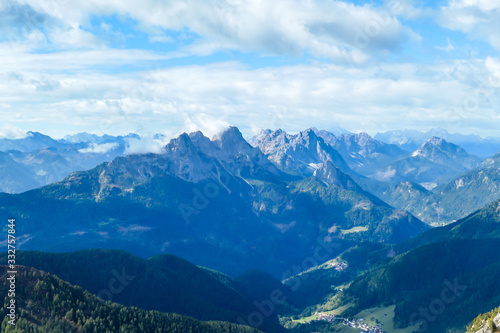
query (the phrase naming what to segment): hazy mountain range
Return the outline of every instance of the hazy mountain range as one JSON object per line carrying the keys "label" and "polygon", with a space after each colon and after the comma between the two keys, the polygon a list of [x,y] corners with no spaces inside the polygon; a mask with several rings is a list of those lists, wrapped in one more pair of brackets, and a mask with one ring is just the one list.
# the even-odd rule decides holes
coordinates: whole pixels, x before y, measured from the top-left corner
{"label": "hazy mountain range", "polygon": [[387,143],[395,144],[408,151],[413,151],[419,147],[424,142],[433,136],[441,138],[447,141],[452,142],[460,146],[472,154],[484,158],[488,157],[500,151],[500,137],[491,137],[483,138],[475,134],[468,135],[458,134],[456,133],[452,134],[441,128],[435,128],[425,132],[413,130],[399,130],[389,131],[382,133],[378,133],[373,137],[377,140]]}
{"label": "hazy mountain range", "polygon": [[28,132],[26,137],[22,139],[0,139],[0,191],[10,193],[19,193],[61,180],[72,172],[90,169],[101,163],[125,154],[130,140],[138,139],[137,135],[131,134],[125,137],[97,136],[84,133],[73,136],[69,136],[61,140],[56,140],[37,132]]}

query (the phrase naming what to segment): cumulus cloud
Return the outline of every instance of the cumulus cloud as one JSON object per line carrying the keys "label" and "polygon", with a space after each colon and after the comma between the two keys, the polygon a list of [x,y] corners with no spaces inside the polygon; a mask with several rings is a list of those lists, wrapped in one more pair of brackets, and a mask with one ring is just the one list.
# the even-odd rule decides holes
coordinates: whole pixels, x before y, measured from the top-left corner
{"label": "cumulus cloud", "polygon": [[[13,0],[0,3],[0,12],[6,19],[0,23],[0,33],[10,38],[0,39],[0,120],[14,124],[44,124],[45,128],[69,128],[73,131],[91,131],[101,135],[134,132],[144,135],[168,130],[171,135],[200,129],[208,136],[231,124],[239,126],[246,135],[260,128],[283,128],[293,131],[312,126],[320,128],[340,126],[353,130],[373,131],[404,127],[447,125],[473,129],[498,127],[497,94],[498,58],[418,64],[416,59],[397,58],[399,49],[409,40],[419,40],[420,36],[402,23],[411,20],[414,29],[417,20],[436,14],[441,25],[488,41],[495,45],[498,7],[492,1],[470,0],[453,0],[435,11],[419,7],[415,0],[386,1],[380,6],[372,4],[359,5],[344,1],[324,0],[286,0],[264,1],[223,0],[121,1],[79,0],[71,1]],[[140,30],[146,43],[167,43],[172,52],[164,54],[149,50],[112,49],[104,35],[121,34],[115,23],[97,22],[113,16],[132,24],[134,33]],[[186,57],[192,55],[208,56],[222,50],[246,52],[251,68],[235,61],[186,66],[164,60],[185,56],[186,63],[199,61]],[[164,143],[154,139],[130,141],[128,153],[159,151]],[[454,38],[453,43],[436,46],[451,54],[459,40]],[[238,59],[240,52],[226,52],[224,59]],[[161,68],[143,72],[152,62],[159,63]],[[269,57],[258,58],[270,55],[307,55],[302,57]],[[271,59],[270,66],[260,64]],[[392,64],[380,59],[396,60]],[[197,62],[211,62],[213,58]]]}
{"label": "cumulus cloud", "polygon": [[441,7],[441,10],[437,17],[440,24],[449,29],[461,31],[468,34],[472,38],[484,40],[500,51],[500,37],[497,32],[500,28],[500,2],[488,0],[450,0],[446,5]]}
{"label": "cumulus cloud", "polygon": [[211,114],[201,113],[197,113],[191,114],[187,113],[185,116],[184,127],[186,130],[186,132],[192,132],[200,130],[204,135],[208,137],[212,137],[217,134],[218,134],[231,125],[229,122],[221,117],[217,117],[216,113],[214,112]]}
{"label": "cumulus cloud", "polygon": [[26,131],[24,131],[21,129],[11,125],[2,125],[4,126],[0,126],[0,139],[22,139],[27,137],[28,136]]}
{"label": "cumulus cloud", "polygon": [[116,143],[108,143],[100,144],[90,143],[88,147],[83,149],[78,150],[81,153],[90,153],[105,154],[119,146],[119,144],[115,142]]}
{"label": "cumulus cloud", "polygon": [[191,51],[230,49],[243,51],[260,52],[277,55],[296,55],[306,53],[319,57],[345,62],[362,62],[372,53],[391,51],[397,48],[412,36],[410,29],[402,26],[395,15],[389,10],[369,5],[358,6],[344,1],[331,1],[313,0],[307,1],[291,0],[259,1],[225,0],[208,1],[197,0],[160,2],[152,0],[138,2],[132,1],[99,1],[95,0],[57,1],[48,6],[46,1],[34,0],[16,0],[11,7],[17,8],[19,15],[38,17],[38,20],[24,20],[31,22],[32,30],[42,34],[44,38],[58,48],[84,47],[93,48],[103,47],[103,41],[91,32],[90,16],[118,15],[136,20],[138,28],[150,34],[150,42],[171,42],[168,32],[179,31],[187,33],[194,42],[185,49]]}
{"label": "cumulus cloud", "polygon": [[420,5],[413,0],[386,0],[385,5],[390,11],[394,15],[407,19],[414,20],[419,19],[425,17],[431,17],[435,14],[433,9]]}
{"label": "cumulus cloud", "polygon": [[167,139],[165,137],[159,138],[147,137],[138,139],[134,138],[128,139],[125,151],[125,155],[134,154],[155,153],[157,154],[162,153],[166,144]]}

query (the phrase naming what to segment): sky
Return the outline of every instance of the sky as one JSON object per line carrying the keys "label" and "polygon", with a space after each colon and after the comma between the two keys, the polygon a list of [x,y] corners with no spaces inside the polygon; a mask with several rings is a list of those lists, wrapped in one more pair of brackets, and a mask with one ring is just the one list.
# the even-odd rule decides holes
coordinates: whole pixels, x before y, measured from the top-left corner
{"label": "sky", "polygon": [[353,132],[365,131],[371,134],[397,129],[427,130],[438,127],[453,133],[499,136],[500,120],[499,96],[500,80],[500,1],[485,0],[399,1],[266,0],[70,0],[0,0],[0,137],[17,137],[28,131],[38,131],[56,138],[79,132],[119,135],[133,132],[145,136],[158,132],[169,136],[199,130],[210,136],[230,125],[238,126],[246,137],[266,128],[296,132],[310,127],[331,130],[341,127]]}

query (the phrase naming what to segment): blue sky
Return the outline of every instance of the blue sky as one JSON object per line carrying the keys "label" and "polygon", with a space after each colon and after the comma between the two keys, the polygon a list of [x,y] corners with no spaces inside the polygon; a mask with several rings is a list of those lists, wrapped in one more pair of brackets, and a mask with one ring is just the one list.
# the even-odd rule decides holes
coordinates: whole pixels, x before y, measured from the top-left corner
{"label": "blue sky", "polygon": [[483,136],[499,136],[500,40],[500,2],[486,0],[398,1],[264,0],[172,0],[168,1],[66,0],[0,0],[0,137],[17,136],[28,130],[39,131],[57,137],[83,131],[99,134],[124,134],[132,131],[144,135],[159,133],[173,136],[185,131],[201,130],[209,136],[229,125],[237,125],[248,137],[263,128],[280,128],[292,132],[314,127],[328,130],[339,126],[355,132],[364,131],[373,134],[393,129],[411,129],[426,130],[435,127],[466,134],[473,133]]}

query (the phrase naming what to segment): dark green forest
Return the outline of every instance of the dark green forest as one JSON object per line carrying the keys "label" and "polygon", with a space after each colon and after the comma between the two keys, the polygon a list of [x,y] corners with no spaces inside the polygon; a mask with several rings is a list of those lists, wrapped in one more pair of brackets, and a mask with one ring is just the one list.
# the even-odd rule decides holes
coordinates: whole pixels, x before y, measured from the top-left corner
{"label": "dark green forest", "polygon": [[[156,311],[147,311],[132,307],[127,307],[111,302],[105,302],[79,287],[75,287],[50,274],[31,268],[19,266],[17,270],[16,292],[17,318],[15,326],[8,324],[7,309],[9,298],[5,296],[0,314],[4,319],[2,323],[2,332],[36,333],[52,332],[107,333],[121,332],[126,333],[158,333],[162,332],[181,333],[189,332],[194,333],[200,332],[256,333],[260,331],[249,327],[218,321],[204,322],[185,316],[163,313]],[[3,282],[0,286],[1,295],[7,295],[6,276],[7,270],[5,266],[0,266],[0,277]]]}
{"label": "dark green forest", "polygon": [[[105,300],[109,300],[128,306],[133,306],[146,310],[154,310],[185,315],[201,320],[216,320],[239,323],[238,318],[246,318],[256,309],[252,302],[260,299],[256,289],[263,293],[262,300],[269,296],[270,288],[279,288],[286,292],[288,288],[270,276],[265,275],[270,287],[260,289],[254,286],[259,283],[254,279],[247,280],[243,277],[237,281],[230,277],[219,272],[199,267],[181,258],[171,255],[159,255],[146,260],[124,251],[114,250],[91,249],[67,253],[49,253],[33,251],[17,251],[18,263],[54,274],[63,280],[81,287]],[[283,330],[279,323],[277,315],[282,308],[277,308],[271,315],[263,318],[262,329],[278,332]],[[6,262],[5,253],[2,253],[0,259]]]}

